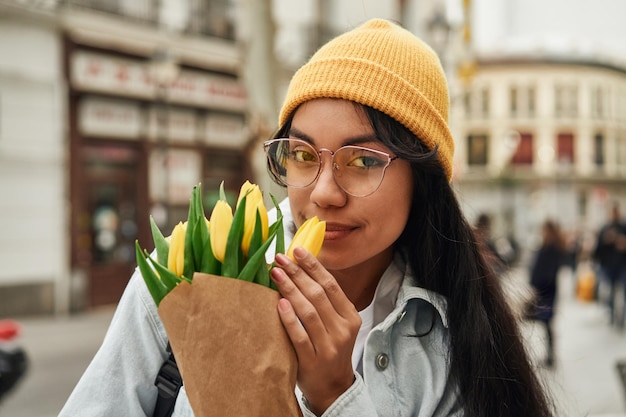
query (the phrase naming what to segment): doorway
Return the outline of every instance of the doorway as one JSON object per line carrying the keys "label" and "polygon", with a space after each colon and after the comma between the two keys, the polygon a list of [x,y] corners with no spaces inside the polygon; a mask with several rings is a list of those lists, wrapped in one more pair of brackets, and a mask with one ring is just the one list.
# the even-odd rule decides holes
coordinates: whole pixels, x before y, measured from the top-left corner
{"label": "doorway", "polygon": [[143,172],[140,149],[132,143],[94,143],[83,146],[81,156],[84,175],[82,191],[83,210],[80,235],[83,241],[88,247],[88,305],[92,307],[102,305],[117,303],[135,267],[135,240],[141,236],[139,219],[145,217],[142,208],[146,199],[146,192],[141,180]]}

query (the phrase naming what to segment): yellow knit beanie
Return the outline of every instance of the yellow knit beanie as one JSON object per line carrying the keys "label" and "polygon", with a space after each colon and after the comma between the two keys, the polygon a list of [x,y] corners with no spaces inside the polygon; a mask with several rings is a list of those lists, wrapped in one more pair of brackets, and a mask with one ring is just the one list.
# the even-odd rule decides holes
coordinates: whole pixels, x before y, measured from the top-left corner
{"label": "yellow knit beanie", "polygon": [[291,80],[279,118],[279,125],[283,125],[291,113],[302,103],[315,98],[336,98],[350,100],[376,109],[392,117],[411,131],[431,150],[438,145],[438,157],[450,181],[452,174],[452,165],[454,142],[447,124],[449,101],[446,79],[438,58],[431,48],[411,33],[397,25],[383,19],[373,19],[354,29],[335,38],[319,49],[304,66],[297,71]]}

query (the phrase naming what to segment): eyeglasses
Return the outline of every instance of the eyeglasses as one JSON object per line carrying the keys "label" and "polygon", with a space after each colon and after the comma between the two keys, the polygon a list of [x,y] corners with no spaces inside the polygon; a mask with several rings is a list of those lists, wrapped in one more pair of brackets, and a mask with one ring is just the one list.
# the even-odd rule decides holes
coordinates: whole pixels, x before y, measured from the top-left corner
{"label": "eyeglasses", "polygon": [[338,186],[348,194],[357,197],[364,197],[372,194],[379,188],[384,176],[386,169],[397,156],[392,156],[384,152],[363,147],[350,145],[344,146],[333,152],[325,148],[318,150],[307,142],[299,139],[279,138],[264,142],[264,149],[267,155],[271,171],[276,180],[283,185],[296,188],[304,188],[314,183],[319,177],[322,170],[322,152],[328,152],[331,156],[331,165],[334,178]]}

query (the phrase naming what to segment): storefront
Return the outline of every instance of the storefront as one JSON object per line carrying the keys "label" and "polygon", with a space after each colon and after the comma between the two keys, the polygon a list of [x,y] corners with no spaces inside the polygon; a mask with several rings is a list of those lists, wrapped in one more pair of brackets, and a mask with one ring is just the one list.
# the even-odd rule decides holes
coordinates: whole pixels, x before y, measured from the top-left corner
{"label": "storefront", "polygon": [[66,68],[69,96],[68,100],[71,221],[71,268],[75,277],[83,277],[84,308],[117,302],[135,266],[135,242],[138,238],[144,247],[151,248],[149,216],[153,216],[165,234],[179,221],[186,219],[191,188],[202,181],[207,209],[215,197],[210,191],[217,190],[223,180],[226,189],[236,195],[242,182],[252,176],[246,153],[249,136],[246,126],[247,99],[245,89],[234,74],[217,73],[179,63],[176,76],[167,86],[159,85],[151,75],[151,61],[144,57],[123,56],[111,51],[88,48],[66,40]]}

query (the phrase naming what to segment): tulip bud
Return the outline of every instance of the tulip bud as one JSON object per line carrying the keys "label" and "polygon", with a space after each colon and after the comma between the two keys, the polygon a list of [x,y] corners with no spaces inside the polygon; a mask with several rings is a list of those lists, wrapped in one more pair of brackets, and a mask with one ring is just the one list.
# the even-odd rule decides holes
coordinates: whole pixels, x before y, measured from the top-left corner
{"label": "tulip bud", "polygon": [[293,250],[297,247],[303,247],[315,256],[319,255],[324,239],[326,223],[325,221],[320,221],[316,215],[303,223],[295,234],[286,254],[289,257],[294,261]]}
{"label": "tulip bud", "polygon": [[237,207],[242,199],[246,196],[246,207],[244,221],[244,231],[241,246],[243,253],[247,256],[256,225],[256,213],[258,212],[261,220],[262,240],[264,242],[266,241],[269,233],[268,220],[268,215],[259,186],[246,181],[241,188],[237,204]]}
{"label": "tulip bud", "polygon": [[184,257],[185,237],[187,226],[187,222],[183,223],[179,222],[173,229],[170,240],[170,246],[168,256],[168,269],[180,277],[183,273],[184,265]]}
{"label": "tulip bud", "polygon": [[213,210],[209,221],[210,225],[209,233],[212,251],[216,259],[224,263],[228,235],[233,221],[233,215],[232,210],[228,203],[223,200],[219,200]]}

